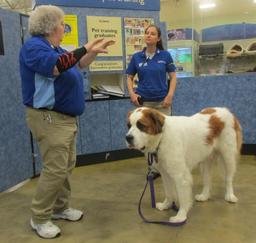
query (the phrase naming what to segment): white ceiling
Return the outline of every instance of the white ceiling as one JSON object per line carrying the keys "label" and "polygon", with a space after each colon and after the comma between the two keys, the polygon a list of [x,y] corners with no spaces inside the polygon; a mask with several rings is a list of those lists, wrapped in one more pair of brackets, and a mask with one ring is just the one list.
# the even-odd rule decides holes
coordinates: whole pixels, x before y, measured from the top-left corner
{"label": "white ceiling", "polygon": [[[192,13],[194,18],[207,17],[217,18],[221,18],[225,17],[226,18],[230,16],[255,16],[255,23],[256,21],[256,3],[254,3],[254,0],[160,0],[161,6],[160,14],[161,16],[161,21],[170,22],[176,21],[176,22],[184,20],[192,17]],[[199,2],[207,2],[211,1],[216,3],[216,7],[211,9],[207,9],[201,10],[199,8]]]}

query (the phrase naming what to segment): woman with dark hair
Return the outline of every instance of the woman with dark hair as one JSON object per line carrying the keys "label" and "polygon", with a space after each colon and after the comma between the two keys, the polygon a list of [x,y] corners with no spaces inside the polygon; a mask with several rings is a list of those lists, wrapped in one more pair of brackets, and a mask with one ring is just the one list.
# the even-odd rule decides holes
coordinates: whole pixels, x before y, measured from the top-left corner
{"label": "woman with dark hair", "polygon": [[[146,47],[141,51],[134,54],[125,73],[128,75],[127,80],[128,91],[130,95],[131,101],[134,105],[138,106],[142,105],[148,107],[154,108],[162,112],[167,115],[170,115],[171,111],[171,105],[176,86],[176,76],[174,63],[170,53],[163,48],[160,29],[155,25],[149,25],[145,30],[145,39]],[[137,73],[138,77],[138,87],[134,90],[134,78]],[[170,87],[168,83],[167,73],[170,80]]]}
{"label": "woman with dark hair", "polygon": [[[129,91],[131,102],[136,106],[142,106],[153,108],[158,110],[166,115],[171,115],[171,106],[173,97],[176,87],[176,79],[175,66],[172,57],[168,51],[164,50],[162,42],[160,28],[155,25],[149,25],[145,30],[145,39],[146,47],[142,51],[138,52],[133,55],[126,72],[128,74],[127,81],[128,93]],[[153,165],[154,160],[152,154],[148,154],[148,159],[149,169],[154,178],[158,177],[159,173],[154,169]],[[138,87],[134,90],[134,78],[137,73],[138,77]],[[167,73],[169,77],[170,84],[168,84]]]}

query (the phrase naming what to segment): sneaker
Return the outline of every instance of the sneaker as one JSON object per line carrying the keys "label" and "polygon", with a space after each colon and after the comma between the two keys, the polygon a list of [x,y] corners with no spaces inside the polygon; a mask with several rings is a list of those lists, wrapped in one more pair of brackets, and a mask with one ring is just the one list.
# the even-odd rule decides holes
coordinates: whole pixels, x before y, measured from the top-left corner
{"label": "sneaker", "polygon": [[55,238],[59,236],[60,236],[61,231],[59,227],[55,225],[50,221],[46,221],[48,222],[42,224],[38,224],[34,223],[32,219],[30,221],[31,228],[32,227],[40,237],[49,239],[51,238]]}
{"label": "sneaker", "polygon": [[52,214],[52,219],[63,219],[71,221],[79,221],[83,216],[83,212],[79,210],[71,208],[69,208],[60,213],[56,213]]}

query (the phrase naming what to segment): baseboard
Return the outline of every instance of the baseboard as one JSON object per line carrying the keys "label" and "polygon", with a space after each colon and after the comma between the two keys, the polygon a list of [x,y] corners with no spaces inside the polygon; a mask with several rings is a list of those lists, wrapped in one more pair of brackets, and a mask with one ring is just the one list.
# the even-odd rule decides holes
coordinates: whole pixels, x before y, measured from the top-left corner
{"label": "baseboard", "polygon": [[[109,162],[113,161],[126,159],[138,157],[142,157],[143,155],[144,154],[140,152],[135,150],[126,149],[122,149],[122,150],[109,151],[105,152],[91,154],[79,155],[77,157],[77,162],[76,166],[81,166],[93,164]],[[241,152],[242,155],[256,155],[256,144],[243,144]]]}
{"label": "baseboard", "polygon": [[241,152],[242,155],[256,155],[256,144],[243,144]]}
{"label": "baseboard", "polygon": [[113,161],[126,159],[138,157],[142,157],[143,155],[144,154],[140,152],[135,150],[127,149],[121,149],[123,150],[119,150],[104,152],[91,154],[79,155],[77,157],[77,161],[76,166],[80,166],[93,164],[100,163],[110,162]]}
{"label": "baseboard", "polygon": [[0,194],[9,193],[14,191],[18,189],[24,185],[31,180],[29,179],[31,178],[27,179],[11,187],[4,191],[0,192]]}

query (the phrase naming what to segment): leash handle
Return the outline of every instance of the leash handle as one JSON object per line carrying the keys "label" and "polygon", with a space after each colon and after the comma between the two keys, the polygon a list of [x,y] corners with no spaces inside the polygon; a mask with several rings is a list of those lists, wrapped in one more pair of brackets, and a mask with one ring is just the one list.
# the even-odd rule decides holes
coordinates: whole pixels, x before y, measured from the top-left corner
{"label": "leash handle", "polygon": [[[145,218],[142,212],[141,207],[142,200],[144,195],[149,181],[148,178],[149,174],[148,173],[146,183],[141,196],[139,200],[138,211],[139,214],[142,219],[145,223],[149,223],[158,224],[169,226],[175,227],[180,226],[186,223],[186,220],[182,222],[176,223],[171,222],[167,221],[159,221],[149,220]],[[173,210],[178,211],[178,209],[174,202],[173,201],[172,208]]]}

